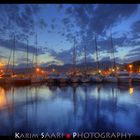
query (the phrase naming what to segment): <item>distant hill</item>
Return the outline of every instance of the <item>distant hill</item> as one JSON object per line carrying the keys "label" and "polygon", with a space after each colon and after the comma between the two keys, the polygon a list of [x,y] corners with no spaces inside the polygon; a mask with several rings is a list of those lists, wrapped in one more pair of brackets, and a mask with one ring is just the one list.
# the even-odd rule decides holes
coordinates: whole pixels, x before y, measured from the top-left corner
{"label": "distant hill", "polygon": [[[45,70],[51,71],[49,70],[56,69],[58,71],[65,72],[73,68],[73,64],[66,64],[61,66],[57,65],[51,65],[47,66],[46,64],[46,66],[43,64],[42,68]],[[15,66],[15,71],[18,73],[23,73],[32,72],[33,70],[32,66],[30,63],[29,66],[30,68],[27,69],[25,64],[21,64],[17,66]],[[99,67],[100,65],[100,69],[106,69],[112,67],[112,64],[114,64],[110,61],[102,61],[101,63],[100,61]],[[140,61],[133,61],[135,62],[122,64],[116,63],[116,66],[121,66],[128,67],[129,64],[133,64],[134,67],[136,67],[140,66]],[[92,69],[90,68],[94,69],[95,68],[96,70],[96,62],[92,62],[87,63],[87,65],[88,69]],[[77,64],[76,67],[80,69],[82,69],[86,66],[85,65],[84,63],[80,63],[82,64]],[[13,66],[8,66],[11,67]]]}

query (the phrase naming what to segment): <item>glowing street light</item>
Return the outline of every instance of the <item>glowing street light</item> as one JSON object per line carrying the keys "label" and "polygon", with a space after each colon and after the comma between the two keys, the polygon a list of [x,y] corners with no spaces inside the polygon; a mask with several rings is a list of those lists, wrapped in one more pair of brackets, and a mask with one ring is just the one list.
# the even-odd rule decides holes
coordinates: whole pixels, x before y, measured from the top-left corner
{"label": "glowing street light", "polygon": [[45,71],[41,70],[41,73],[44,74],[44,72]]}
{"label": "glowing street light", "polygon": [[36,68],[36,72],[39,72],[41,70],[38,68]]}
{"label": "glowing street light", "polygon": [[115,67],[117,68],[118,71],[119,69],[119,67]]}
{"label": "glowing street light", "polygon": [[55,69],[52,69],[53,72],[55,72]]}
{"label": "glowing street light", "polygon": [[129,64],[130,73],[131,72],[132,72],[133,65],[131,64]]}
{"label": "glowing street light", "polygon": [[101,70],[99,70],[99,73],[101,73]]}
{"label": "glowing street light", "polygon": [[112,71],[113,72],[116,70],[113,68]]}

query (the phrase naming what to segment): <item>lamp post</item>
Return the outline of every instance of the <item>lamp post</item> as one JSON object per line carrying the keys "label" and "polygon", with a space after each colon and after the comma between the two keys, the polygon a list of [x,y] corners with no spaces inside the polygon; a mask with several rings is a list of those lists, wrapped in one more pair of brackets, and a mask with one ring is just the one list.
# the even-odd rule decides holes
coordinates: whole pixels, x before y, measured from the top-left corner
{"label": "lamp post", "polygon": [[133,72],[132,67],[133,69],[133,65],[131,64],[129,64],[129,69],[131,74]]}

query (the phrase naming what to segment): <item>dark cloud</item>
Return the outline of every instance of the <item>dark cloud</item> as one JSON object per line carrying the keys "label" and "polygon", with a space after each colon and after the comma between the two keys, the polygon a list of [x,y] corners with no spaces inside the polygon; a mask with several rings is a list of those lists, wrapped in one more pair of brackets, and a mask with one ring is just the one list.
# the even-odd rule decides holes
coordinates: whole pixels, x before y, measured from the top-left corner
{"label": "dark cloud", "polygon": [[28,35],[32,35],[35,31],[35,26],[38,25],[42,29],[47,27],[47,23],[42,19],[35,20],[37,15],[41,10],[41,9],[40,5],[26,4],[5,4],[1,4],[0,7],[1,10],[0,19],[3,22],[0,22],[0,32],[4,34],[7,33],[9,34],[14,33],[21,35],[22,34]]}
{"label": "dark cloud", "polygon": [[72,14],[75,18],[76,23],[81,29],[85,29],[88,28],[97,33],[100,34],[104,33],[109,28],[114,26],[123,20],[126,19],[136,11],[138,7],[138,5],[134,4],[101,4],[97,5],[85,4],[83,4],[78,5],[73,5],[66,10],[66,13],[70,15],[71,16]]}
{"label": "dark cloud", "polygon": [[63,20],[62,18],[62,21],[64,24],[65,25],[69,24],[69,19],[68,18],[64,18]]}
{"label": "dark cloud", "polygon": [[46,28],[48,25],[42,17],[39,21],[39,27],[42,29]]}
{"label": "dark cloud", "polygon": [[140,20],[136,21],[134,24],[133,22],[132,28],[134,32],[138,32],[138,29],[140,29]]}
{"label": "dark cloud", "polygon": [[57,53],[55,58],[59,60],[64,62],[65,64],[69,63],[73,63],[73,59],[72,52],[74,50],[70,49],[59,53]]}
{"label": "dark cloud", "polygon": [[[0,44],[1,48],[4,47],[2,48],[12,49],[13,47],[14,42],[11,38],[11,40],[5,40],[0,38]],[[27,52],[27,44],[22,42],[20,42],[17,40],[16,39],[15,46],[15,50],[24,51],[22,52]],[[35,51],[35,46],[31,45],[29,45],[28,49],[29,47],[28,52],[30,53],[34,53]],[[43,52],[41,48],[43,47],[38,47],[38,54],[42,54]]]}

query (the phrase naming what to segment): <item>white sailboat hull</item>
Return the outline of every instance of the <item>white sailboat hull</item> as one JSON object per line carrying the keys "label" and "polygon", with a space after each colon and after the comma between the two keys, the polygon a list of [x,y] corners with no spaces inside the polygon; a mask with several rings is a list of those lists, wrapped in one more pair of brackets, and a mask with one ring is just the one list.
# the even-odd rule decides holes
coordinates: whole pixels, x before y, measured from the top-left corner
{"label": "white sailboat hull", "polygon": [[66,78],[61,78],[57,80],[61,83],[65,83],[68,82],[68,79]]}
{"label": "white sailboat hull", "polygon": [[117,83],[118,82],[118,78],[116,78],[118,77],[108,76],[104,78],[105,83],[106,82],[110,82]]}
{"label": "white sailboat hull", "polygon": [[132,80],[128,77],[123,77],[125,78],[118,78],[118,82],[128,83]]}
{"label": "white sailboat hull", "polygon": [[83,83],[87,83],[91,81],[91,78],[89,77],[83,77],[79,80]]}
{"label": "white sailboat hull", "polygon": [[79,77],[73,77],[70,79],[72,83],[78,83],[80,81]]}
{"label": "white sailboat hull", "polygon": [[98,76],[92,76],[91,78],[92,82],[102,82],[103,80],[103,78]]}
{"label": "white sailboat hull", "polygon": [[43,78],[37,77],[35,78],[31,78],[31,82],[32,84],[45,82],[45,79]]}

